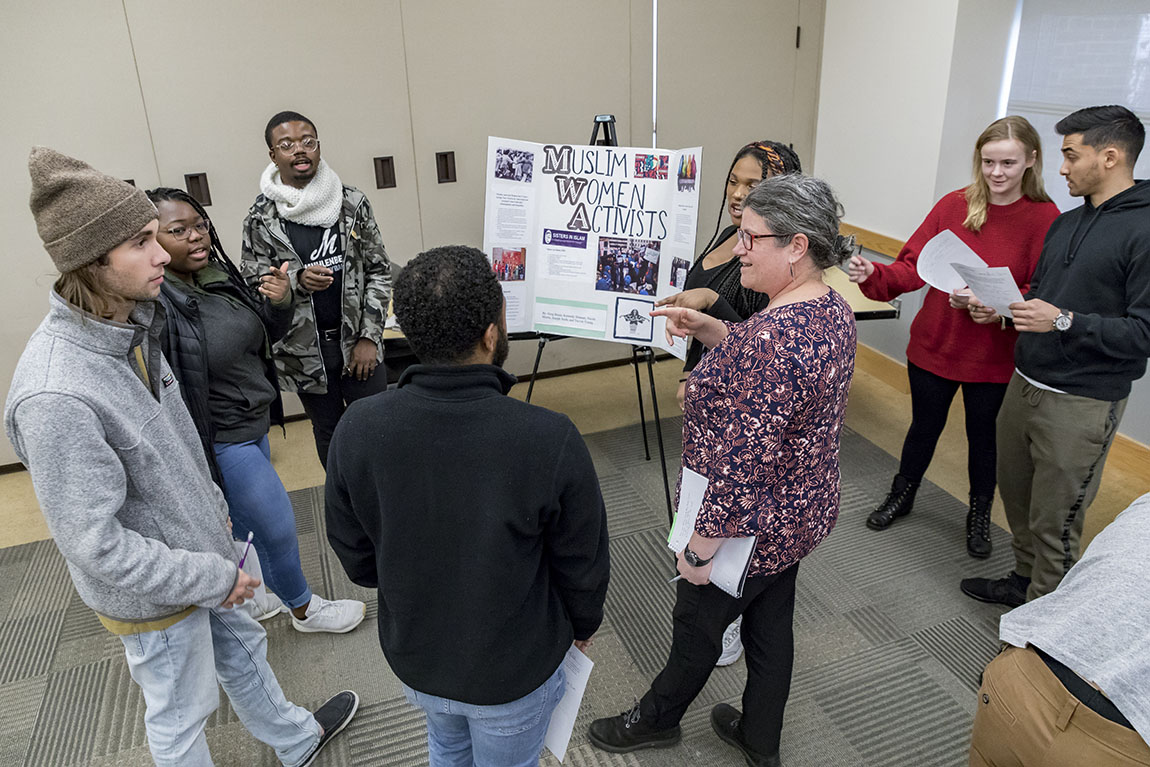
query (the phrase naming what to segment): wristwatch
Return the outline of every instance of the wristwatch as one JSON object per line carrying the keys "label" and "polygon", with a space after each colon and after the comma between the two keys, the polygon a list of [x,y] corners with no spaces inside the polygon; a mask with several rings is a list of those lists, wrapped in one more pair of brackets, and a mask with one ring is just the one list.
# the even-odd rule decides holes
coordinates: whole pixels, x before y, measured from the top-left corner
{"label": "wristwatch", "polygon": [[706,559],[702,559],[687,546],[684,550],[683,555],[686,562],[693,567],[703,567],[712,561],[713,556]]}
{"label": "wristwatch", "polygon": [[1059,314],[1053,319],[1052,323],[1053,329],[1060,332],[1064,332],[1070,328],[1072,323],[1072,316],[1064,310],[1060,310]]}

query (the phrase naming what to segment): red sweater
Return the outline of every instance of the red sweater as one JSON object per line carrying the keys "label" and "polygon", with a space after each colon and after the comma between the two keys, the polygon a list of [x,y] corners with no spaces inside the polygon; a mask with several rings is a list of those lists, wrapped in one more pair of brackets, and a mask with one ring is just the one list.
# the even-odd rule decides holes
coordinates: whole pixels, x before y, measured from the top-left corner
{"label": "red sweater", "polygon": [[[1053,203],[1032,201],[1026,196],[1006,206],[988,205],[988,218],[978,233],[961,226],[968,212],[963,191],[958,190],[943,196],[907,242],[894,263],[889,265],[875,264],[874,273],[859,286],[863,294],[875,300],[888,301],[901,294],[919,289],[925,284],[916,271],[919,252],[928,241],[944,229],[950,229],[991,267],[1008,266],[1023,295],[1037,265],[1047,231],[1060,212]],[[906,358],[916,366],[947,379],[963,382],[1008,383],[1014,368],[1014,346],[1017,332],[1010,328],[1002,330],[1000,324],[977,325],[967,311],[950,308],[948,294],[932,287],[925,294],[922,306],[911,325]]]}

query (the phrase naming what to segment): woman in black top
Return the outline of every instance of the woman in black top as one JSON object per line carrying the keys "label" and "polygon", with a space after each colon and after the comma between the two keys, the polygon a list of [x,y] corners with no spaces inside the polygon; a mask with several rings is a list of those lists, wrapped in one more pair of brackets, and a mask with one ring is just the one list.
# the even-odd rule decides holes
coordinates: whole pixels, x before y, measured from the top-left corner
{"label": "woman in black top", "polygon": [[[801,164],[795,152],[784,144],[772,141],[758,141],[746,145],[737,152],[729,169],[715,232],[707,246],[689,271],[682,292],[661,300],[656,304],[692,308],[726,321],[741,322],[767,305],[769,296],[741,287],[739,261],[734,257],[735,233],[741,221],[743,200],[759,182],[771,176],[801,172]],[[693,339],[688,350],[684,372],[690,372],[700,360],[705,350],[702,344]],[[677,395],[679,406],[683,406],[686,378],[685,374],[680,380]],[[721,229],[724,210],[729,214],[731,225]]]}
{"label": "woman in black top", "polygon": [[[683,291],[659,301],[656,306],[674,306],[691,308],[728,322],[741,322],[767,306],[769,298],[766,294],[742,287],[740,280],[740,263],[733,250],[737,240],[736,233],[741,222],[743,201],[762,180],[774,176],[801,172],[801,164],[795,152],[785,144],[767,140],[748,143],[736,153],[728,172],[715,232],[707,246],[688,272]],[[735,663],[742,653],[741,618],[729,625],[723,636],[723,652],[716,665],[725,666]],[[679,407],[683,408],[687,375],[699,363],[706,349],[697,339],[691,339],[682,375],[679,381],[677,396]],[[724,211],[729,215],[731,225],[721,229]]]}
{"label": "woman in black top", "polygon": [[226,255],[203,207],[182,189],[158,188],[147,193],[157,207],[159,225],[157,240],[171,254],[160,296],[168,316],[161,343],[200,436],[213,477],[225,494],[235,535],[242,539],[251,531],[267,585],[280,600],[260,608],[259,620],[272,617],[286,607],[295,628],[302,632],[346,633],[361,623],[366,606],[358,600],[327,600],[313,593],[302,570],[293,507],[271,461],[267,433],[271,422],[283,423],[282,407],[270,345],[285,334],[291,325],[293,301],[286,272],[287,263],[261,276],[257,290],[251,290]]}

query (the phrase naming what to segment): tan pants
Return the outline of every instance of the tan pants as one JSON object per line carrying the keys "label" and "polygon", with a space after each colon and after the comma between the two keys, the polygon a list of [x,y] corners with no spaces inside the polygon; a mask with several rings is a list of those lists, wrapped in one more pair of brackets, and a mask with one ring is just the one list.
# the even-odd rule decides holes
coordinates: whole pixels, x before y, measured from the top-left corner
{"label": "tan pants", "polygon": [[1032,579],[1026,598],[1030,601],[1054,590],[1080,555],[1080,539],[1085,515],[1098,490],[1106,457],[1124,411],[1127,401],[1109,402],[1037,389],[1015,373],[1010,381],[997,420],[998,485],[1013,538],[1016,573]]}
{"label": "tan pants", "polygon": [[1100,767],[1136,765],[1150,765],[1150,748],[1135,731],[1106,719],[1088,708],[1072,696],[1033,650],[1009,647],[986,667],[979,693],[978,708],[974,721],[969,767]]}

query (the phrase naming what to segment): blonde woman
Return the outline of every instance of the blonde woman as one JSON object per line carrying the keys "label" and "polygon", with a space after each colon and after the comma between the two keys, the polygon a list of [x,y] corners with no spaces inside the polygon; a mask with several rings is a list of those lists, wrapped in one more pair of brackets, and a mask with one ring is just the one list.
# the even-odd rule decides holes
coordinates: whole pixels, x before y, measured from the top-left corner
{"label": "blonde woman", "polygon": [[[976,324],[968,311],[952,307],[946,293],[930,287],[911,326],[907,357],[913,419],[903,446],[899,470],[886,497],[867,518],[867,526],[880,531],[911,511],[916,491],[931,460],[955,393],[962,387],[969,455],[970,504],[966,524],[967,552],[974,558],[990,556],[990,511],[996,484],[996,447],[995,420],[1014,367],[1015,331],[1007,324]],[[1060,212],[1043,190],[1040,139],[1034,128],[1023,117],[1009,116],[992,122],[978,138],[973,154],[973,183],[942,198],[905,245],[892,265],[875,264],[860,255],[851,258],[849,276],[869,298],[885,301],[925,285],[915,269],[923,245],[941,231],[950,229],[991,267],[1007,266],[1024,294],[1039,259],[1046,232]]]}

